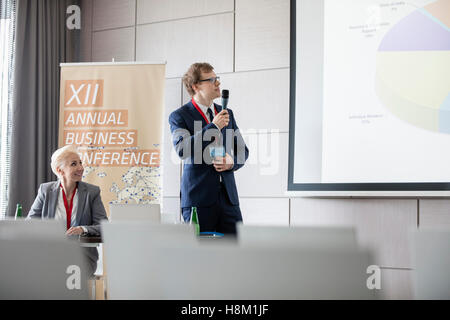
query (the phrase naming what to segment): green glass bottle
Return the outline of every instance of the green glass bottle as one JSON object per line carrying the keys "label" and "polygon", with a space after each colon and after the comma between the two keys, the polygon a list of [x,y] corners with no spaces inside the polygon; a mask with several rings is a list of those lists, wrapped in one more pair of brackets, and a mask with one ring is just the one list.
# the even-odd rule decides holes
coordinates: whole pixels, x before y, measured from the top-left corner
{"label": "green glass bottle", "polygon": [[191,210],[191,215],[190,224],[193,224],[195,229],[195,234],[198,236],[200,233],[200,229],[198,219],[197,209],[196,207],[192,207]]}
{"label": "green glass bottle", "polygon": [[21,204],[17,204],[16,208],[15,217],[16,220],[22,218],[22,206]]}

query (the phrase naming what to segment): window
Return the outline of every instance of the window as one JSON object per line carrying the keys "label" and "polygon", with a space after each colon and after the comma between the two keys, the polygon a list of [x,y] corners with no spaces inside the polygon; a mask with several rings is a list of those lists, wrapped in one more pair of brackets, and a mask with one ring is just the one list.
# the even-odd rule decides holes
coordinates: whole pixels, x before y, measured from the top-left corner
{"label": "window", "polygon": [[5,218],[8,202],[8,189],[10,162],[11,126],[12,92],[13,76],[15,21],[16,0],[2,0],[0,3],[0,211],[0,219]]}

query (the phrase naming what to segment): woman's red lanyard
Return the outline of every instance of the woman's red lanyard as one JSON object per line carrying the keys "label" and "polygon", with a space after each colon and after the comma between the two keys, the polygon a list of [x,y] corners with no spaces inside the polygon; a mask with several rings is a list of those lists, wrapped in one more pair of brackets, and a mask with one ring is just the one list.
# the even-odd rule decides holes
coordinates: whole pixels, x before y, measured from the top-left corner
{"label": "woman's red lanyard", "polygon": [[[210,122],[201,109],[195,101],[194,98],[192,98],[192,102],[194,106],[197,110],[202,116],[205,120],[208,125]],[[215,114],[217,114],[218,113],[215,105],[214,104]]]}
{"label": "woman's red lanyard", "polygon": [[63,196],[64,204],[66,211],[67,226],[67,230],[70,229],[71,223],[71,218],[73,206],[73,200],[77,189],[77,185],[75,188],[72,195],[70,205],[68,204],[67,197],[65,193],[64,189],[61,184],[60,187],[61,187]]}

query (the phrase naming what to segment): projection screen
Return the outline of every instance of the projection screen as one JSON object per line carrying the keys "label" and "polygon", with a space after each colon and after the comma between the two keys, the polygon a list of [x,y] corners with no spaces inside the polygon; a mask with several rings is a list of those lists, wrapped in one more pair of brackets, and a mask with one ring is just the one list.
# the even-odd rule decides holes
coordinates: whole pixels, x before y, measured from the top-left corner
{"label": "projection screen", "polygon": [[321,191],[354,194],[361,192],[369,195],[384,192],[390,195],[404,194],[415,195],[449,195],[450,185],[450,0],[421,0],[399,1],[366,0],[291,0],[290,109],[288,191]]}

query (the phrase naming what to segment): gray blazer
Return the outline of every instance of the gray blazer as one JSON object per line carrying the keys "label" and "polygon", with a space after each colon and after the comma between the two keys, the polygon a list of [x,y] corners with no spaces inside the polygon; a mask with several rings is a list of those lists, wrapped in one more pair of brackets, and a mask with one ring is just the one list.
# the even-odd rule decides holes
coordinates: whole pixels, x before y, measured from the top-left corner
{"label": "gray blazer", "polygon": [[[78,184],[78,204],[76,216],[76,222],[74,226],[85,226],[88,231],[88,235],[93,236],[101,236],[101,229],[100,224],[102,220],[107,220],[106,212],[100,196],[100,187],[80,181]],[[58,196],[60,191],[60,181],[55,181],[41,184],[39,188],[38,194],[28,214],[28,218],[53,219],[55,216]]]}

